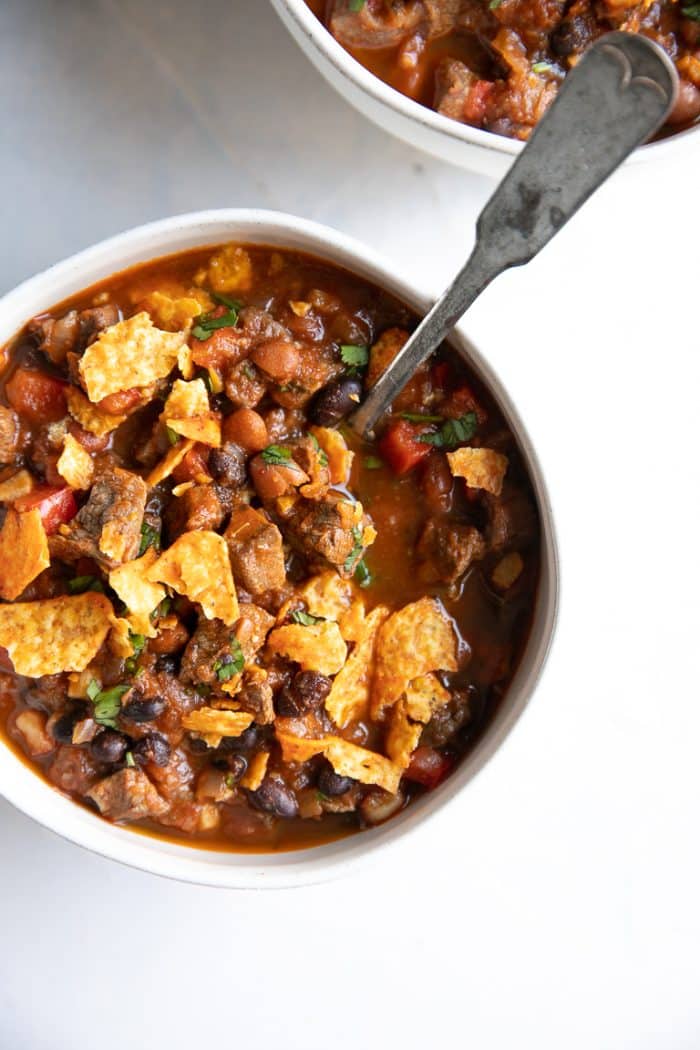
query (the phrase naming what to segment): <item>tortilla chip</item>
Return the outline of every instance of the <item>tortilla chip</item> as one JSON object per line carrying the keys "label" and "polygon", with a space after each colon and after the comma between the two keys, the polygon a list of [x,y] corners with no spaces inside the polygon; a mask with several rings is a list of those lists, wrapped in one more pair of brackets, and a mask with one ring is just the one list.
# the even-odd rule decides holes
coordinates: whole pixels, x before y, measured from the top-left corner
{"label": "tortilla chip", "polygon": [[427,724],[436,710],[448,702],[451,697],[450,692],[444,688],[436,676],[430,673],[413,680],[408,686],[403,700],[407,714],[411,719]]}
{"label": "tortilla chip", "polygon": [[265,751],[261,751],[256,753],[251,760],[246,772],[239,782],[240,786],[249,790],[257,790],[264,778],[266,773],[269,759],[269,753]]}
{"label": "tortilla chip", "polygon": [[499,589],[504,591],[509,589],[516,581],[522,573],[524,567],[524,563],[521,555],[515,551],[507,554],[501,559],[492,572],[491,579],[494,585]]}
{"label": "tortilla chip", "polygon": [[30,677],[39,677],[63,672],[84,670],[98,652],[115,620],[112,606],[105,595],[90,591],[83,594],[9,605],[0,605],[0,645],[7,649],[16,673]]}
{"label": "tortilla chip", "polygon": [[239,618],[239,608],[230,564],[228,548],[225,539],[213,531],[197,530],[182,534],[169,549],[163,553],[151,568],[147,570],[146,577],[149,581],[164,583],[191,600],[200,604],[207,619],[220,619],[227,625],[232,625]]}
{"label": "tortilla chip", "polygon": [[160,604],[166,596],[165,588],[147,579],[147,573],[157,561],[158,555],[153,548],[149,547],[142,557],[126,563],[109,572],[109,585],[128,609],[128,621],[134,633],[154,638],[158,633],[150,618],[151,614]]}
{"label": "tortilla chip", "polygon": [[252,285],[252,263],[249,253],[244,249],[234,244],[228,244],[219,250],[209,261],[206,269],[200,270],[195,277],[195,285],[208,284],[215,292],[224,293],[239,291],[248,291]]}
{"label": "tortilla chip", "polygon": [[393,794],[398,790],[401,777],[401,770],[389,758],[336,737],[324,750],[325,757],[329,760],[337,774],[350,777],[365,784],[378,785]]}
{"label": "tortilla chip", "polygon": [[115,656],[125,659],[133,655],[134,651],[133,644],[130,639],[131,629],[130,624],[126,619],[120,618],[115,618],[109,637],[109,647]]}
{"label": "tortilla chip", "polygon": [[70,433],[66,433],[63,442],[63,449],[57,463],[58,472],[72,489],[87,490],[92,484],[94,473],[94,463],[92,458],[83,447]]}
{"label": "tortilla chip", "polygon": [[182,461],[190,450],[194,447],[195,442],[191,440],[185,440],[169,450],[163,459],[151,472],[148,476],[147,481],[149,486],[154,487],[171,475],[175,469]]}
{"label": "tortilla chip", "polygon": [[182,716],[181,723],[184,728],[190,731],[218,735],[222,737],[238,737],[249,727],[253,720],[253,715],[243,711],[219,710],[209,707],[203,707],[187,713]]}
{"label": "tortilla chip", "polygon": [[22,469],[4,481],[0,483],[0,502],[10,502],[30,493],[34,488],[35,484],[32,475],[26,470]]}
{"label": "tortilla chip", "polygon": [[90,402],[96,403],[111,394],[133,388],[144,387],[169,375],[178,360],[178,352],[185,341],[182,333],[168,333],[155,328],[147,312],[143,311],[129,318],[105,329],[85,351],[79,363],[80,374]]}
{"label": "tortilla chip", "polygon": [[338,430],[319,426],[311,426],[310,432],[316,439],[321,449],[326,454],[331,484],[346,484],[349,480],[354,454],[348,447],[344,438]]}
{"label": "tortilla chip", "polygon": [[193,352],[191,348],[188,344],[183,344],[178,353],[178,367],[183,376],[187,380],[193,379],[195,372],[195,364],[193,358]]}
{"label": "tortilla chip", "polygon": [[363,599],[359,597],[353,601],[351,607],[339,618],[339,624],[343,638],[347,641],[351,641],[358,642],[362,640],[366,631],[366,627],[367,619],[365,615],[365,604]]}
{"label": "tortilla chip", "polygon": [[269,635],[267,641],[267,650],[273,654],[278,653],[300,664],[302,670],[315,671],[325,675],[335,675],[344,665],[347,654],[347,647],[336,622],[324,621],[310,625],[292,624],[276,628]]}
{"label": "tortilla chip", "polygon": [[435,598],[425,597],[393,613],[381,627],[376,647],[374,680],[372,690],[372,717],[377,718],[406,691],[409,683],[420,676],[436,670],[457,670],[457,642],[453,627]]}
{"label": "tortilla chip", "polygon": [[193,296],[172,297],[156,289],[146,295],[141,304],[159,328],[169,332],[188,330],[193,320],[211,307],[204,307],[198,299]]}
{"label": "tortilla chip", "polygon": [[21,513],[10,507],[0,530],[0,598],[11,601],[17,598],[25,589],[50,563],[49,546],[39,510],[35,509]]}
{"label": "tortilla chip", "polygon": [[470,487],[483,489],[497,496],[501,494],[504,477],[508,466],[507,457],[493,450],[486,448],[478,448],[465,447],[446,453],[452,475],[464,478]]}
{"label": "tortilla chip", "polygon": [[366,381],[368,387],[373,386],[396,356],[408,339],[408,332],[399,328],[390,328],[383,333],[371,349]]}
{"label": "tortilla chip", "polygon": [[405,698],[401,698],[393,707],[385,744],[387,753],[391,760],[403,770],[408,767],[412,753],[417,747],[424,727],[421,723],[412,721],[408,713]]}
{"label": "tortilla chip", "polygon": [[104,412],[97,406],[92,404],[76,386],[68,386],[66,395],[69,413],[81,426],[85,430],[97,436],[102,436],[113,431],[127,418],[127,414],[114,415]]}
{"label": "tortilla chip", "polygon": [[339,727],[343,728],[349,723],[366,717],[368,713],[375,643],[378,630],[389,614],[389,610],[383,606],[378,606],[363,621],[361,639],[357,643],[344,665],[333,680],[331,690],[325,702],[327,712]]}
{"label": "tortilla chip", "polygon": [[300,595],[306,604],[308,610],[311,615],[325,619],[338,621],[345,612],[350,608],[355,590],[352,580],[343,578],[332,568],[310,578],[301,589]]}
{"label": "tortilla chip", "polygon": [[172,431],[184,437],[218,448],[221,443],[221,424],[219,416],[211,411],[207,389],[202,379],[197,379],[187,382],[177,379],[173,385],[160,418]]}

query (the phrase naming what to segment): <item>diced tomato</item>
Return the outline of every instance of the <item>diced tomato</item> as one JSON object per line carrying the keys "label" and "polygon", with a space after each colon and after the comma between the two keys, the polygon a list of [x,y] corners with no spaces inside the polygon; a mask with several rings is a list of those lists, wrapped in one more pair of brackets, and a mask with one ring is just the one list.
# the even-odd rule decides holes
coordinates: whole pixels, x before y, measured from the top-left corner
{"label": "diced tomato", "polygon": [[432,381],[434,387],[440,390],[444,390],[448,384],[450,376],[450,364],[446,361],[442,361],[437,363],[432,367],[431,372]]}
{"label": "diced tomato", "polygon": [[208,476],[208,462],[209,450],[208,446],[201,444],[195,444],[173,471],[173,478],[179,483],[197,480],[200,475]]}
{"label": "diced tomato", "polygon": [[449,418],[458,418],[470,412],[475,412],[479,426],[486,422],[488,415],[474,393],[468,385],[463,384],[450,393],[447,399],[440,407],[439,412]]}
{"label": "diced tomato", "polygon": [[466,96],[463,109],[465,122],[478,127],[483,121],[486,115],[487,105],[495,86],[493,82],[482,80],[477,80],[471,88]]}
{"label": "diced tomato", "polygon": [[207,339],[199,340],[194,337],[190,341],[193,363],[205,368],[212,368],[221,372],[226,367],[237,363],[245,357],[249,348],[246,342],[242,340],[241,331],[233,327],[224,327],[213,331]]}
{"label": "diced tomato", "polygon": [[105,397],[98,402],[99,409],[108,414],[113,415],[121,415],[128,412],[141,402],[143,397],[142,392],[139,388],[128,388],[130,389],[116,392]]}
{"label": "diced tomato", "polygon": [[408,767],[404,774],[407,779],[419,783],[428,789],[433,789],[447,776],[454,764],[454,759],[430,747],[424,746],[417,748],[413,753]]}
{"label": "diced tomato", "polygon": [[67,405],[65,391],[68,384],[39,370],[18,367],[6,384],[5,390],[8,401],[18,414],[33,423],[55,422],[63,418],[67,413]]}
{"label": "diced tomato", "polygon": [[425,425],[413,423],[408,420],[398,420],[387,427],[378,444],[379,450],[382,457],[398,475],[402,475],[408,472],[429,455],[433,447],[427,443],[423,443],[418,440],[428,429]]}
{"label": "diced tomato", "polygon": [[30,493],[17,499],[14,503],[14,507],[19,511],[39,510],[44,528],[48,536],[55,533],[61,524],[67,523],[76,515],[78,508],[73,491],[68,487],[38,486]]}

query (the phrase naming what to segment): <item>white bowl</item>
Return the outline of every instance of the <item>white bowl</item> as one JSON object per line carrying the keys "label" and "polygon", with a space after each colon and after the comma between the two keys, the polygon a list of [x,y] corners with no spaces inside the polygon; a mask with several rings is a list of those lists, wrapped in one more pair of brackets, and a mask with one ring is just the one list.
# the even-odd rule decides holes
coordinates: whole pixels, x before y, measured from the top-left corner
{"label": "white bowl", "polygon": [[[442,786],[418,799],[385,825],[324,845],[300,851],[271,854],[220,853],[171,843],[110,824],[49,786],[0,742],[0,794],[40,824],[97,853],[150,872],[195,883],[234,888],[281,887],[312,883],[345,872],[352,863],[373,853],[419,827],[426,817],[458,794],[498,748],[522,712],[539,678],[553,635],[558,591],[557,555],[551,512],[540,467],[523,425],[500,381],[462,333],[450,340],[492,392],[512,430],[517,434],[537,497],[542,528],[540,584],[532,630],[517,673],[497,713],[472,752]],[[392,293],[419,313],[427,311],[429,298],[396,274],[396,268],[360,244],[327,227],[279,213],[254,210],[218,210],[179,216],[142,226],[97,244],[23,283],[0,300],[0,345],[4,344],[31,317],[123,268],[193,247],[232,241],[287,247],[313,253],[354,272]]]}
{"label": "white bowl", "polygon": [[[322,24],[303,0],[270,0],[273,6],[290,32],[307,56],[326,79],[344,98],[383,129],[424,151],[463,168],[495,177],[502,176],[523,147],[521,142],[461,123],[437,113],[402,94],[371,73],[348,53]],[[700,150],[700,124],[671,136],[645,145],[636,150],[626,163],[660,159],[688,163],[693,151]]]}

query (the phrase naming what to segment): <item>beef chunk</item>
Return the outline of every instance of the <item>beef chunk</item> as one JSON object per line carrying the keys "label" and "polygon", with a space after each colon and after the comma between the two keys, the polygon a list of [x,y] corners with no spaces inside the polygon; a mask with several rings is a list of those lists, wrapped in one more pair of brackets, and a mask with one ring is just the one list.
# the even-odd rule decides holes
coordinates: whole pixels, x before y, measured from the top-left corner
{"label": "beef chunk", "polygon": [[265,642],[267,635],[274,624],[274,617],[257,605],[252,603],[240,603],[240,617],[235,626],[235,634],[243,651],[246,663],[250,663]]}
{"label": "beef chunk", "polygon": [[185,800],[192,797],[192,785],[194,778],[194,773],[187,755],[181,748],[177,748],[172,751],[166,764],[162,766],[151,763],[149,767],[149,774],[161,795],[171,803],[180,800]]}
{"label": "beef chunk", "polygon": [[457,59],[445,58],[438,65],[436,70],[435,85],[434,107],[437,112],[448,117],[461,121],[465,121],[466,105],[471,90],[479,78],[463,63]]}
{"label": "beef chunk", "polygon": [[253,596],[283,587],[286,579],[282,536],[278,528],[260,512],[250,507],[243,506],[233,511],[225,536],[228,545],[235,581]]}
{"label": "beef chunk", "polygon": [[209,620],[201,615],[198,625],[185,650],[181,665],[181,677],[183,681],[196,685],[202,684],[213,685],[217,684],[215,665],[223,658],[231,655],[232,643],[235,637],[233,628],[226,626],[221,620]]}
{"label": "beef chunk", "polygon": [[525,546],[532,542],[537,534],[537,518],[535,509],[528,495],[521,489],[510,485],[506,482],[499,497],[484,492],[483,501],[488,519],[486,534],[486,540],[489,550],[500,551],[512,546]]}
{"label": "beef chunk", "polygon": [[95,339],[102,330],[117,323],[120,318],[119,308],[111,303],[81,311],[71,310],[59,319],[44,315],[36,317],[29,323],[28,330],[35,340],[39,349],[44,352],[51,362],[57,365],[64,364],[69,353],[81,355],[88,343]]}
{"label": "beef chunk", "polygon": [[56,787],[65,792],[77,794],[83,796],[87,795],[97,780],[99,775],[96,767],[85,750],[66,745],[59,747],[53,760],[47,771],[48,778]]}
{"label": "beef chunk", "polygon": [[235,405],[248,408],[252,408],[259,404],[265,394],[267,386],[266,380],[250,361],[244,359],[226,370],[224,381],[227,398]]}
{"label": "beef chunk", "polygon": [[165,515],[166,532],[171,543],[180,535],[191,530],[210,530],[215,531],[222,525],[226,512],[218,494],[217,488],[209,484],[194,486],[178,498],[171,501]]}
{"label": "beef chunk", "polygon": [[[370,0],[359,8],[349,0],[334,0],[330,21],[330,30],[344,48],[380,49],[394,47],[400,44],[403,39],[419,27],[426,18],[426,5],[420,0],[407,0],[402,4],[380,5]],[[440,6],[434,2],[430,5],[434,8]]]}
{"label": "beef chunk", "polygon": [[141,539],[141,531],[148,488],[139,475],[117,468],[102,471],[93,485],[87,502],[67,527],[67,533],[52,535],[50,546],[52,556],[71,563],[81,557],[91,557],[107,570],[138,556]]}
{"label": "beef chunk", "polygon": [[485,554],[486,546],[480,532],[474,527],[445,520],[430,518],[426,524],[418,543],[417,554],[421,562],[420,571],[421,579],[426,582],[452,584],[462,577],[473,561],[481,559]]}
{"label": "beef chunk", "polygon": [[[355,522],[355,508],[351,503],[335,493],[329,493],[322,498],[315,500],[299,499],[285,523],[286,530],[290,540],[311,563],[329,563],[337,568],[342,575],[351,576],[359,555],[358,539],[362,526],[358,527]],[[354,551],[358,551],[356,559],[349,560]]]}
{"label": "beef chunk", "polygon": [[19,449],[21,436],[19,418],[13,409],[0,405],[0,465],[12,463]]}
{"label": "beef chunk", "polygon": [[26,691],[25,698],[29,706],[50,713],[55,713],[62,710],[66,702],[68,683],[66,674],[49,675],[30,681],[29,687]]}
{"label": "beef chunk", "polygon": [[454,734],[472,719],[472,696],[469,690],[463,689],[454,691],[448,703],[437,709],[432,718],[423,731],[420,741],[421,746],[436,748],[442,747],[448,743]]}
{"label": "beef chunk", "polygon": [[160,795],[145,773],[137,768],[126,768],[98,782],[87,794],[97,805],[102,815],[114,820],[135,820],[145,818],[160,818],[169,809],[168,804]]}
{"label": "beef chunk", "polygon": [[253,714],[256,723],[263,725],[271,724],[276,716],[273,701],[273,690],[271,684],[266,680],[261,678],[253,671],[244,671],[242,689],[236,694],[236,698],[243,709]]}

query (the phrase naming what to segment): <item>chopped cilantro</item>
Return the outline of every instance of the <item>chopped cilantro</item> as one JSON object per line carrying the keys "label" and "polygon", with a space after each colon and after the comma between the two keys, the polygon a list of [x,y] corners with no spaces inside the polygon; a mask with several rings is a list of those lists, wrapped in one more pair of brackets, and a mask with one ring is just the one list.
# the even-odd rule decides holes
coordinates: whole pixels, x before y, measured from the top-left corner
{"label": "chopped cilantro", "polygon": [[204,368],[199,368],[196,373],[196,377],[203,381],[207,389],[208,393],[213,394],[213,388],[212,378],[208,369]]}
{"label": "chopped cilantro", "polygon": [[355,569],[355,579],[361,588],[367,588],[372,582],[372,575],[363,558],[361,558],[358,562]]}
{"label": "chopped cilantro", "polygon": [[226,787],[230,789],[234,789],[236,784],[236,780],[233,773],[229,773],[225,776],[224,780]]}
{"label": "chopped cilantro", "polygon": [[90,591],[94,591],[104,593],[104,588],[102,583],[97,577],[90,575],[77,576],[68,582],[68,589],[70,594],[81,594]]}
{"label": "chopped cilantro", "polygon": [[172,599],[169,597],[165,597],[159,605],[150,615],[151,621],[166,617],[170,610],[172,603]]}
{"label": "chopped cilantro", "polygon": [[316,436],[310,433],[308,435],[311,440],[317,455],[321,467],[328,467],[328,458],[325,452],[321,448]]}
{"label": "chopped cilantro", "polygon": [[687,18],[700,23],[700,3],[695,3],[681,8],[682,15]]}
{"label": "chopped cilantro", "polygon": [[199,683],[195,688],[195,692],[202,697],[208,697],[211,693],[211,689],[209,685],[205,683]]}
{"label": "chopped cilantro", "polygon": [[367,366],[369,359],[369,349],[367,345],[355,345],[345,344],[340,346],[341,359],[345,365],[352,369],[359,369]]}
{"label": "chopped cilantro", "polygon": [[138,555],[140,557],[144,554],[149,547],[153,547],[156,551],[160,550],[160,531],[144,521],[141,526],[141,540]]}
{"label": "chopped cilantro", "polygon": [[303,610],[294,610],[291,614],[291,618],[294,623],[306,626],[310,626],[323,621],[323,617],[317,617]]}
{"label": "chopped cilantro", "polygon": [[419,413],[405,412],[400,413],[401,418],[412,422],[427,423],[439,423],[443,421],[443,417],[439,415],[428,415]]}
{"label": "chopped cilantro", "polygon": [[489,9],[491,10],[495,10],[499,7],[502,2],[502,0],[490,0],[489,5]]}
{"label": "chopped cilantro", "polygon": [[[317,789],[316,792],[316,797],[317,801],[321,802],[325,802],[330,800],[328,796],[321,791]],[[361,1],[364,2],[364,0]]]}
{"label": "chopped cilantro", "polygon": [[121,709],[121,698],[131,687],[126,684],[121,684],[102,691],[94,678],[88,685],[87,694],[93,703],[93,718],[99,724],[111,728],[117,728],[116,720]]}
{"label": "chopped cilantro", "polygon": [[548,62],[544,61],[540,61],[533,64],[531,68],[533,72],[540,74],[542,73],[553,72],[555,71],[553,66]]}
{"label": "chopped cilantro", "polygon": [[141,634],[136,634],[129,632],[129,639],[133,648],[133,654],[125,660],[125,669],[129,674],[133,674],[137,668],[137,660],[144,648],[145,644],[145,636]]}
{"label": "chopped cilantro", "polygon": [[136,763],[133,755],[131,751],[127,751],[125,757],[125,763],[127,767],[135,767]]}
{"label": "chopped cilantro", "polygon": [[272,465],[281,465],[289,463],[292,457],[292,453],[291,448],[279,445],[271,444],[261,451],[261,456],[265,463]]}
{"label": "chopped cilantro", "polygon": [[349,10],[353,12],[357,12],[361,11],[365,4],[366,0],[350,0],[349,5]]}
{"label": "chopped cilantro", "polygon": [[437,448],[448,448],[470,440],[473,436],[477,428],[477,418],[475,412],[469,412],[457,419],[449,419],[445,421],[438,432],[419,436],[417,440],[422,443],[430,444]]}
{"label": "chopped cilantro", "polygon": [[213,331],[227,327],[233,327],[237,324],[239,312],[243,304],[237,300],[212,292],[212,297],[221,305],[227,307],[226,312],[218,317],[213,317],[211,313],[200,315],[192,329],[192,333],[195,338],[201,341],[208,339]]}
{"label": "chopped cilantro", "polygon": [[363,550],[362,537],[362,532],[358,526],[352,528],[352,535],[354,542],[354,546],[344,563],[344,570],[348,572],[352,571],[355,567],[358,560],[361,556]]}
{"label": "chopped cilantro", "polygon": [[217,292],[211,292],[210,295],[217,303],[226,307],[231,311],[240,311],[243,307],[244,304],[239,300],[237,300]]}
{"label": "chopped cilantro", "polygon": [[364,460],[364,468],[371,470],[381,469],[384,465],[382,459],[376,456],[367,456]]}
{"label": "chopped cilantro", "polygon": [[226,682],[243,670],[244,664],[244,655],[239,641],[234,638],[231,644],[231,652],[216,660],[214,667],[214,671],[219,682]]}
{"label": "chopped cilantro", "polygon": [[180,435],[170,427],[166,425],[166,432],[169,444],[172,446],[176,445],[180,439]]}

